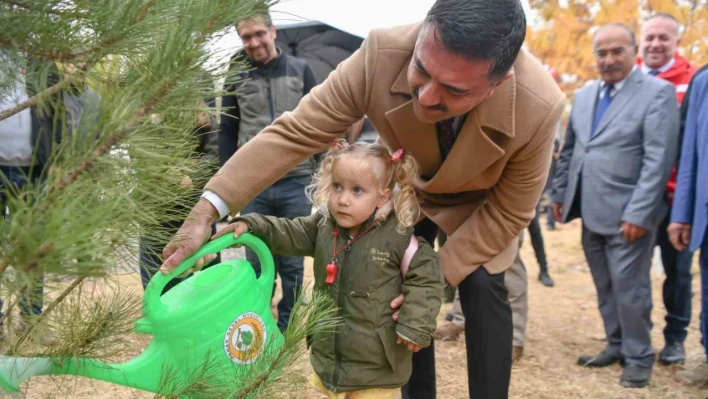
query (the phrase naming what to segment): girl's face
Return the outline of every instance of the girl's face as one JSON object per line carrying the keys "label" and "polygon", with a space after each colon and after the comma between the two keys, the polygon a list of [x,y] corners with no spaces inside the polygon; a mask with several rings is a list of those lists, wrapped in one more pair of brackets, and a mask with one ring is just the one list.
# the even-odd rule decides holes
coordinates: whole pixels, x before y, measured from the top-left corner
{"label": "girl's face", "polygon": [[390,188],[381,193],[381,186],[368,160],[362,157],[352,156],[346,156],[335,161],[332,170],[332,178],[328,206],[328,210],[339,226],[349,229],[350,235],[356,235],[359,231],[360,226],[381,206],[390,198]]}

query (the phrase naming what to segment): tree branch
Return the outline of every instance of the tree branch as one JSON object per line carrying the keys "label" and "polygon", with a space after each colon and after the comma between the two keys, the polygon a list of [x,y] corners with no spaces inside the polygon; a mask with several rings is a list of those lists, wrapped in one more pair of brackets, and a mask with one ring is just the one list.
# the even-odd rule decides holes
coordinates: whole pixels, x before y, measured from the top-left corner
{"label": "tree branch", "polygon": [[[0,45],[17,49],[31,55],[59,62],[65,62],[72,61],[76,59],[109,47],[122,40],[125,36],[123,33],[109,38],[98,44],[85,49],[68,52],[50,51],[40,49],[36,49],[30,46],[20,43],[15,40],[10,38],[0,37]],[[139,11],[136,16],[135,23],[141,22],[157,0],[149,0]],[[10,0],[14,3],[26,4],[26,3],[16,0]]]}
{"label": "tree branch", "polygon": [[0,112],[0,121],[8,118],[28,108],[36,105],[40,98],[48,97],[55,94],[61,90],[69,86],[73,79],[73,75],[67,73],[62,80],[53,86],[35,95],[27,100],[8,110]]}
{"label": "tree branch", "polygon": [[36,329],[39,324],[69,295],[74,289],[80,285],[87,276],[84,275],[77,278],[56,298],[45,309],[33,322],[16,342],[13,348],[13,353],[17,353],[19,347]]}

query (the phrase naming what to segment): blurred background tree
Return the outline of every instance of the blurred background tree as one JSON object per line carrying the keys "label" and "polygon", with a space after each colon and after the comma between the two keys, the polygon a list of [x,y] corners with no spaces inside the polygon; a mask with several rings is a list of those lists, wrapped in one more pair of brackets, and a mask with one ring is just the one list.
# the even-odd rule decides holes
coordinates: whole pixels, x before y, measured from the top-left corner
{"label": "blurred background tree", "polygon": [[561,87],[569,96],[588,81],[598,77],[592,50],[592,38],[593,28],[611,22],[622,22],[634,28],[638,36],[641,23],[648,16],[658,12],[664,12],[674,15],[682,26],[682,40],[678,51],[691,62],[699,66],[708,63],[708,0],[529,0],[530,7],[533,11],[533,16],[528,26],[527,45],[532,53],[544,63],[554,68],[561,77]]}

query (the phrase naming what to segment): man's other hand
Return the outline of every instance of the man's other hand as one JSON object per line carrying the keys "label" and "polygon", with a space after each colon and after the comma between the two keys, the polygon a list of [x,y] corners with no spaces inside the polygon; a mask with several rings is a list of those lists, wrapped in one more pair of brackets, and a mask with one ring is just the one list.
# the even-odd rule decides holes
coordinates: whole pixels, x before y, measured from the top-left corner
{"label": "man's other hand", "polygon": [[625,239],[631,243],[645,235],[648,231],[644,228],[633,224],[628,222],[622,222],[620,229],[620,231],[624,236]]}
{"label": "man's other hand", "polygon": [[667,229],[668,234],[671,244],[675,247],[677,251],[681,252],[687,248],[690,242],[691,236],[691,225],[683,223],[670,223]]}

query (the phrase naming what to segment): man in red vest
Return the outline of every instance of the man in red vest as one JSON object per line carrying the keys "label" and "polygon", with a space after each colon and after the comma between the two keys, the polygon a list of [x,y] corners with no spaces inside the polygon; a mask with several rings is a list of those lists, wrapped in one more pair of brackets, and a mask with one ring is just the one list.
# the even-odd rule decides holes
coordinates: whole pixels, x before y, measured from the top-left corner
{"label": "man in red vest", "polygon": [[[660,246],[662,261],[666,276],[663,288],[663,299],[667,313],[664,331],[665,345],[659,356],[659,362],[665,365],[685,362],[684,344],[691,315],[691,268],[693,252],[686,250],[679,252],[670,244],[667,232],[670,217],[668,213],[659,228],[656,245]],[[675,85],[678,104],[682,102],[690,81],[697,68],[676,52],[680,39],[680,25],[673,15],[658,12],[646,20],[641,29],[640,57],[637,61],[637,65],[645,73],[668,81]],[[674,168],[666,189],[666,199],[671,205],[676,185],[676,168]]]}

